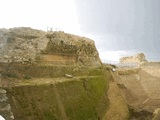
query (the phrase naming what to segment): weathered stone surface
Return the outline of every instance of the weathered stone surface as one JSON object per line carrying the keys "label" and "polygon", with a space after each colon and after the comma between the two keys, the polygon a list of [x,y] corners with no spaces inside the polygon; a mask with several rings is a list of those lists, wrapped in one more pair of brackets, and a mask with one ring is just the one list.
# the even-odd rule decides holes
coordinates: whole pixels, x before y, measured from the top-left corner
{"label": "weathered stone surface", "polygon": [[115,82],[111,82],[109,86],[109,89],[107,94],[108,96],[109,101],[110,99],[110,108],[107,112],[103,119],[104,120],[127,120],[129,117],[129,112],[126,102],[122,96],[120,91],[116,83]]}
{"label": "weathered stone surface", "polygon": [[[18,87],[13,85],[11,91],[8,91],[8,96],[11,102],[9,106],[8,101],[3,99],[0,104],[1,105],[3,104],[0,109],[5,119],[8,120],[14,119],[14,115],[16,120],[22,120],[23,118],[32,120],[39,119],[57,119],[61,120],[67,118],[75,120],[76,119],[99,119],[103,118],[106,112],[105,118],[111,120],[112,116],[117,115],[113,118],[116,120],[119,118],[126,119],[128,118],[128,109],[126,104],[116,84],[116,83],[111,84],[107,96],[108,84],[112,78],[109,71],[110,70],[102,71],[103,69],[92,68],[95,67],[101,68],[101,62],[97,51],[94,42],[90,39],[73,35],[67,34],[63,32],[47,32],[36,30],[29,28],[16,28],[8,30],[0,30],[1,37],[0,40],[3,41],[1,45],[1,50],[4,51],[0,53],[0,62],[13,63],[17,62],[20,63],[35,63],[37,64],[4,64],[3,78],[7,78],[13,82],[15,81],[20,83]],[[34,78],[27,82],[24,80],[19,81],[20,77],[21,78],[28,75]],[[65,76],[70,78],[73,77],[72,79],[64,79],[64,73],[69,73],[65,75]],[[65,84],[61,84],[58,82],[65,82]],[[5,65],[9,68],[5,69]],[[109,104],[108,97],[109,96],[110,103]],[[53,67],[48,65],[53,64]],[[106,114],[107,108],[109,110]],[[68,116],[65,117],[66,112]],[[71,69],[75,67],[77,69]],[[11,112],[11,110],[11,106],[13,108]],[[24,85],[27,83],[29,85]],[[68,110],[70,112],[68,115]],[[88,70],[84,69],[88,68]],[[36,74],[35,76],[32,74]],[[64,68],[65,70],[61,69]]]}
{"label": "weathered stone surface", "polygon": [[153,116],[154,116],[152,120],[159,120],[160,118],[160,108],[158,108],[154,111]]}
{"label": "weathered stone surface", "polygon": [[133,56],[126,57],[120,58],[120,62],[123,63],[143,63],[148,61],[145,59],[145,57],[144,53],[139,53]]}
{"label": "weathered stone surface", "polygon": [[29,28],[23,28],[25,27],[21,28],[15,28],[7,30],[1,29],[0,32],[0,62],[6,62],[4,63],[15,62],[27,62],[31,63],[36,62],[42,62],[56,64],[58,63],[63,64],[75,64],[95,67],[101,66],[101,61],[100,61],[98,53],[95,46],[94,41],[91,40],[87,38],[64,33],[65,32],[46,32]]}
{"label": "weathered stone surface", "polygon": [[5,90],[0,88],[0,94],[6,94],[8,92]]}
{"label": "weathered stone surface", "polygon": [[65,77],[69,78],[73,78],[73,75],[65,74]]}
{"label": "weathered stone surface", "polygon": [[0,102],[7,101],[8,99],[9,98],[5,95],[7,94],[0,94]]}
{"label": "weathered stone surface", "polygon": [[49,40],[45,37],[42,41],[42,39],[45,35],[45,32],[40,31],[38,30],[34,30],[30,28],[12,28],[14,29],[4,30],[0,30],[1,38],[0,36],[1,46],[2,51],[0,53],[0,62],[20,62],[31,61],[35,61],[36,55],[37,54],[39,53],[41,49],[44,49],[44,45],[47,45],[47,40]]}
{"label": "weathered stone surface", "polygon": [[[128,105],[132,107],[132,108],[139,117],[142,115],[143,117],[145,116],[145,112],[152,113],[156,110],[157,112],[158,111],[160,107],[160,65],[159,63],[152,63],[148,62],[143,65],[139,66],[139,68],[120,68],[119,67],[114,75],[115,81],[119,84],[121,84],[125,86],[127,88],[120,88],[124,97],[126,100]],[[160,115],[158,112],[155,113],[157,113],[154,118],[154,120],[158,120]],[[137,69],[135,73],[134,70],[136,69]],[[152,117],[152,114],[149,116]],[[144,114],[140,114],[143,113],[144,111]],[[139,120],[138,118],[135,119]],[[147,119],[146,117],[145,119]]]}
{"label": "weathered stone surface", "polygon": [[14,120],[14,116],[11,110],[11,105],[9,103],[8,98],[6,92],[7,94],[6,90],[2,89],[0,89],[0,115],[4,116],[2,117],[6,119],[4,120]]}

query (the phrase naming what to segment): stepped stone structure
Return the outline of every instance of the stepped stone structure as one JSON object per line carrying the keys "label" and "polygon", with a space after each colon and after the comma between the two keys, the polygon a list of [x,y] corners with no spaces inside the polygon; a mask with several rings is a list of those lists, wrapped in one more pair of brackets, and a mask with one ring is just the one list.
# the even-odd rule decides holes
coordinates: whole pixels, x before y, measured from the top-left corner
{"label": "stepped stone structure", "polygon": [[114,81],[109,69],[104,69],[95,46],[94,41],[87,38],[69,34],[62,32],[53,32],[51,31],[47,32],[21,27],[23,28],[0,29],[0,76],[1,74],[0,83],[0,115],[4,117],[7,120],[47,120],[90,120],[108,120],[126,119],[129,117],[129,113],[127,105],[117,85]]}
{"label": "stepped stone structure", "polygon": [[94,41],[84,37],[81,37],[74,35],[67,34],[63,32],[46,32],[29,28],[27,28],[21,27],[23,28],[2,29],[0,31],[0,62],[8,63],[17,62],[28,62],[33,63],[37,62],[61,64],[72,64],[90,66],[94,66],[96,67],[101,66],[101,61],[100,61],[98,53],[95,46]]}

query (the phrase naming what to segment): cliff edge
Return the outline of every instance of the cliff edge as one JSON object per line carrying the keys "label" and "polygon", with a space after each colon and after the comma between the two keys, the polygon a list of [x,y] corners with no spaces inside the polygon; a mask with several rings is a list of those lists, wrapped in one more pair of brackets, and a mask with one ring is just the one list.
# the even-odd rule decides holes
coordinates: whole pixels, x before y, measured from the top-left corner
{"label": "cliff edge", "polygon": [[25,63],[23,62],[36,63],[45,63],[50,64],[48,63],[57,64],[69,64],[82,65],[88,66],[97,67],[101,66],[101,62],[93,40],[84,37],[80,37],[75,35],[67,34],[63,32],[46,32],[29,28],[21,27],[23,28],[2,29],[0,31],[0,62],[7,63],[18,62]]}
{"label": "cliff edge", "polygon": [[[93,40],[87,38],[69,34],[62,32],[46,32],[22,27],[24,28],[0,29],[0,86],[4,92],[0,98],[0,108],[0,115],[4,117],[7,120],[71,120],[102,120],[100,119],[109,120],[115,120],[123,118],[128,118],[129,115],[127,106],[116,84],[112,84],[112,77],[110,71],[105,69],[104,70]],[[118,115],[114,118],[114,113]],[[122,112],[121,109],[125,109]],[[118,106],[118,110],[116,106]]]}
{"label": "cliff edge", "polygon": [[[113,73],[113,78],[114,76],[115,81],[119,87],[129,107],[130,111],[130,119],[133,120],[131,119],[142,120],[140,119],[150,120],[152,119],[154,115],[153,113],[160,108],[160,86],[159,88],[160,82],[160,62],[147,62],[147,61],[144,54],[137,54],[136,56],[123,58],[122,57],[121,62],[135,62],[139,63],[139,66],[133,67],[128,66],[119,68],[116,69],[116,72]],[[156,119],[157,118],[157,116],[159,120],[160,118],[157,113]]]}

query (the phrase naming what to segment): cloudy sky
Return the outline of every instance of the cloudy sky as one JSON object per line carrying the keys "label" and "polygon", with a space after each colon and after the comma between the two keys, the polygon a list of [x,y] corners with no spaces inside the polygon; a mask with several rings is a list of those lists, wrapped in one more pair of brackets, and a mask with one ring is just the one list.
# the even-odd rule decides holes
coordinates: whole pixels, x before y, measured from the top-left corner
{"label": "cloudy sky", "polygon": [[148,59],[153,60],[159,60],[160,58],[160,17],[160,0],[86,0],[88,1],[80,0],[76,0],[76,5],[78,13],[78,19],[81,26],[79,27],[86,33],[90,33],[96,36],[96,39],[95,39],[97,47],[101,51],[100,53],[102,57],[108,53],[113,55],[111,56],[116,58],[115,59],[120,56],[133,54],[137,52],[144,52],[147,56]]}
{"label": "cloudy sky", "polygon": [[39,29],[46,30],[47,26],[60,29],[70,33],[77,34],[85,36],[92,38],[95,42],[100,55],[101,59],[105,59],[109,60],[118,61],[119,57],[128,55],[132,55],[138,52],[144,52],[149,60],[160,60],[160,39],[160,0],[13,0],[0,0],[0,27],[10,28],[11,27],[29,26],[30,27]]}

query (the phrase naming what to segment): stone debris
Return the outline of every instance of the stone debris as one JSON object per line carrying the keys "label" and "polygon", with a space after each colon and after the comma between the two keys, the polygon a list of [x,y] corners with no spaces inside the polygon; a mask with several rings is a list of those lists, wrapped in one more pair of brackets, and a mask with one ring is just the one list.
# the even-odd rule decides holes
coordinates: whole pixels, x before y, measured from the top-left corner
{"label": "stone debris", "polygon": [[6,94],[8,92],[5,90],[0,88],[0,94]]}
{"label": "stone debris", "polygon": [[73,78],[73,75],[65,74],[65,77],[69,78]]}
{"label": "stone debris", "polygon": [[9,98],[5,95],[7,94],[1,94],[0,98],[0,102],[7,101],[8,99]]}
{"label": "stone debris", "polygon": [[160,108],[158,108],[154,111],[153,115],[153,119],[151,120],[160,120]]}
{"label": "stone debris", "polygon": [[[0,120],[13,120],[14,120],[14,116],[11,110],[11,105],[9,103],[7,95],[7,91],[1,88],[0,89],[0,115],[1,113]],[[5,118],[5,119],[2,118],[2,116]]]}

